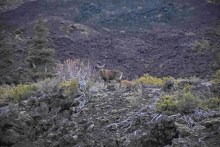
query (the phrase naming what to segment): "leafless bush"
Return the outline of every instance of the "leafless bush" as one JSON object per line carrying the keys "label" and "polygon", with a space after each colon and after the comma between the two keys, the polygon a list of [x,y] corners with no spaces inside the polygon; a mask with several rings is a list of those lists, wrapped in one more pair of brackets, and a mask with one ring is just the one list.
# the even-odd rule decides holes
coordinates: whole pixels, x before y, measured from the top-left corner
{"label": "leafless bush", "polygon": [[76,60],[68,59],[63,62],[65,63],[58,63],[56,67],[56,75],[64,82],[70,81],[72,79],[78,79],[79,86],[80,89],[85,88],[87,87],[93,77],[93,73],[94,71],[93,67],[89,61],[83,62],[79,60]]}

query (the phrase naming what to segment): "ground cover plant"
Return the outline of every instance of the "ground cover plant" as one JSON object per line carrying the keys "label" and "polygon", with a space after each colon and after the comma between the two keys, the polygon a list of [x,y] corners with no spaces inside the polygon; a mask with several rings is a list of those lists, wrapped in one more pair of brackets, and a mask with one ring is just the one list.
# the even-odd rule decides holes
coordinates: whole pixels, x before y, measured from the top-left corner
{"label": "ground cover plant", "polygon": [[204,98],[197,95],[192,92],[192,85],[185,85],[184,89],[180,89],[176,90],[173,94],[163,94],[160,96],[158,101],[156,101],[156,105],[157,107],[156,111],[167,114],[167,115],[171,115],[179,113],[185,114],[194,113],[195,111],[200,109],[205,110],[216,108],[218,108],[220,100],[216,97],[208,97],[204,99]]}

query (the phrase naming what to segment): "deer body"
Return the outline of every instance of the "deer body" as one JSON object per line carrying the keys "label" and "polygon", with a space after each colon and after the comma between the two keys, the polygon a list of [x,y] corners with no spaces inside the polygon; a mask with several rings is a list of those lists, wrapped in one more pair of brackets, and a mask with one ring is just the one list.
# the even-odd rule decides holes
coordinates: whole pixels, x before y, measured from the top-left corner
{"label": "deer body", "polygon": [[120,88],[121,86],[121,80],[123,73],[121,71],[115,70],[107,70],[102,68],[104,68],[104,64],[103,66],[96,66],[98,67],[100,71],[100,75],[101,77],[104,81],[104,85],[107,84],[107,87],[110,80],[115,80],[120,83]]}

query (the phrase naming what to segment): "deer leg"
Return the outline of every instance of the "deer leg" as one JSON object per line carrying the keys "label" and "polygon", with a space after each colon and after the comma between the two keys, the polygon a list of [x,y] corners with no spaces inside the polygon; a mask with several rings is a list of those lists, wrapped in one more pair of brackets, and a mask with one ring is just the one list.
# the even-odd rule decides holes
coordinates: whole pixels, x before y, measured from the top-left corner
{"label": "deer leg", "polygon": [[121,88],[121,80],[119,79],[115,80],[119,83],[119,88]]}
{"label": "deer leg", "polygon": [[106,82],[108,88],[109,79],[107,77]]}

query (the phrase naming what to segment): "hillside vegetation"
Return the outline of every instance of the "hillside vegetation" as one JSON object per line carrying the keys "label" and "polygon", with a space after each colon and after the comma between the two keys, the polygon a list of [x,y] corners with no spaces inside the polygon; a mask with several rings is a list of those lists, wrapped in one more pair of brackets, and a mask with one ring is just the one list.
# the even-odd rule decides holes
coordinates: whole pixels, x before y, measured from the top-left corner
{"label": "hillside vegetation", "polygon": [[[200,146],[217,147],[220,143],[220,62],[219,35],[220,25],[219,0],[134,0],[126,0],[122,1],[108,0],[26,0],[0,1],[0,120],[0,146],[25,147],[35,146],[72,147],[88,146],[95,147],[111,146],[130,147],[182,147],[189,146],[195,147]],[[114,80],[109,81],[109,85],[105,84],[97,67],[104,64],[108,70],[119,70],[123,73],[121,86]],[[108,71],[107,73],[113,77],[117,76],[114,72]],[[101,74],[107,79],[107,75]]]}

